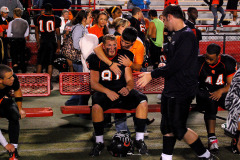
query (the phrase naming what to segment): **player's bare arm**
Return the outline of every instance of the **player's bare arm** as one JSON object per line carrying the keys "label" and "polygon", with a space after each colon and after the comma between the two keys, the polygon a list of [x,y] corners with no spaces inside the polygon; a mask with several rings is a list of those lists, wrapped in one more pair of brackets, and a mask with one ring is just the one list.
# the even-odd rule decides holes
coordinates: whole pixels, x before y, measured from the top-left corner
{"label": "player's bare arm", "polygon": [[118,94],[115,92],[111,90],[110,90],[99,83],[99,73],[98,71],[90,70],[90,80],[91,88],[96,91],[104,93],[108,96],[108,98],[112,100],[113,101],[119,98],[119,94]]}
{"label": "player's bare arm", "polygon": [[[26,117],[26,113],[22,108],[22,101],[20,100],[18,101],[16,101],[19,111],[20,115],[21,115],[21,119],[25,118]],[[15,99],[20,98],[21,100],[22,96],[22,93],[20,87],[18,90],[14,92]]]}
{"label": "player's bare arm", "polygon": [[97,46],[94,50],[95,54],[99,57],[98,58],[104,62],[109,66],[110,66],[110,68],[116,75],[118,75],[116,74],[121,75],[121,71],[118,66],[120,65],[120,64],[113,62],[107,58],[104,52],[101,44]]}
{"label": "player's bare arm", "polygon": [[57,42],[58,47],[57,48],[56,53],[59,54],[60,53],[61,41],[60,28],[56,28]]}
{"label": "player's bare arm", "polygon": [[129,93],[134,87],[134,82],[132,74],[132,71],[130,67],[126,67],[125,70],[125,75],[126,83],[127,83],[126,87],[123,87],[118,93],[124,96],[127,96]]}
{"label": "player's bare arm", "polygon": [[212,93],[209,94],[211,95],[210,98],[217,101],[221,98],[223,93],[227,93],[230,87],[231,82],[233,77],[233,75],[226,78],[227,79],[227,83],[226,86]]}

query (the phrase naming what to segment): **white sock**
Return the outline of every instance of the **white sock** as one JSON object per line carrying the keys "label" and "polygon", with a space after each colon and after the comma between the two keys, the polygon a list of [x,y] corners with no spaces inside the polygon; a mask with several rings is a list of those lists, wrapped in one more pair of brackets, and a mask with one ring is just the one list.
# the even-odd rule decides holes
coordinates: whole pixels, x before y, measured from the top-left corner
{"label": "white sock", "polygon": [[18,144],[11,144],[16,148],[18,148]]}
{"label": "white sock", "polygon": [[103,135],[99,135],[101,136],[96,136],[96,143],[100,143],[98,142],[104,143],[103,139]]}
{"label": "white sock", "polygon": [[162,160],[172,160],[172,155],[168,155],[163,153],[161,154]]}
{"label": "white sock", "polygon": [[143,140],[144,142],[144,132],[136,132],[136,140]]}
{"label": "white sock", "polygon": [[210,153],[207,149],[206,152],[203,154],[197,157],[203,158],[204,157],[205,158],[209,158],[210,157]]}

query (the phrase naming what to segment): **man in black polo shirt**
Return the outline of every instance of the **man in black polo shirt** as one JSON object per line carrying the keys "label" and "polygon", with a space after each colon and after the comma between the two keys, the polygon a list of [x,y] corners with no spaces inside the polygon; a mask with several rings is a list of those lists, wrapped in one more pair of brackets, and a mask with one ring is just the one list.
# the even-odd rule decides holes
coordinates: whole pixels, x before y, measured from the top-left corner
{"label": "man in black polo shirt", "polygon": [[166,65],[156,69],[151,72],[146,72],[140,75],[141,78],[136,82],[139,87],[144,87],[152,78],[156,78],[162,76],[165,78],[165,85],[161,101],[162,104],[161,107],[162,118],[160,127],[163,135],[163,152],[161,156],[161,160],[172,160],[172,156],[174,147],[176,142],[176,139],[180,140],[184,139],[184,140],[196,153],[200,159],[214,160],[218,158],[213,155],[206,149],[204,147],[200,139],[197,134],[186,126],[189,110],[190,105],[195,95],[197,87],[197,62],[198,58],[197,43],[196,38],[192,30],[185,25],[184,22],[183,12],[179,6],[171,5],[164,9],[163,14],[164,18],[163,20],[165,25],[169,31],[173,31],[172,35],[167,46],[168,52],[166,53],[167,59]]}
{"label": "man in black polo shirt", "polygon": [[[19,119],[24,118],[25,118],[26,114],[24,110],[22,108],[22,94],[17,76],[13,73],[12,69],[6,65],[0,64],[0,117],[7,118],[9,122],[9,129],[8,127],[9,134],[10,144],[6,142],[5,138],[2,135],[0,131],[0,142],[9,152],[10,159],[13,155],[14,152],[17,159],[19,156],[17,151],[19,135],[20,128],[19,123]],[[11,90],[14,90],[15,102],[12,99],[11,94]]]}

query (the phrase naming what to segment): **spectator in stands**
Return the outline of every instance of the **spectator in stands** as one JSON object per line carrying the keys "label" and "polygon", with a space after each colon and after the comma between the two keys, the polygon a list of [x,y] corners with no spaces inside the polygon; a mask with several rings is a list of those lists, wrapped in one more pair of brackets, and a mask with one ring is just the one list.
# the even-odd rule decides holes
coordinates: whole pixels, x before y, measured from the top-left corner
{"label": "spectator in stands", "polygon": [[[0,142],[4,148],[5,147],[8,150],[10,158],[12,158],[14,152],[16,158],[19,158],[18,151],[17,152],[18,145],[19,133],[20,129],[19,120],[24,118],[26,117],[26,113],[25,112],[22,108],[22,99],[23,101],[20,85],[17,76],[14,74],[12,69],[6,65],[0,64],[0,117],[8,119],[9,123],[8,131],[10,143],[7,142],[3,136],[0,130]],[[9,94],[11,90],[14,90],[14,95],[15,103],[10,94]]]}
{"label": "spectator in stands", "polygon": [[225,132],[230,133],[235,138],[232,138],[231,147],[234,154],[240,154],[240,104],[239,106],[240,100],[240,92],[238,92],[240,89],[240,83],[239,85],[240,79],[240,69],[238,69],[234,76],[232,80],[231,85],[226,97],[225,102],[225,107],[229,112],[229,114],[227,118]]}
{"label": "spectator in stands", "polygon": [[128,18],[129,22],[130,20],[131,26],[132,27],[134,27],[138,32],[138,36],[141,40],[143,43],[144,45],[145,41],[145,34],[144,34],[146,29],[144,24],[141,21],[141,19],[145,18],[143,16],[143,14],[140,8],[138,7],[134,7],[132,10],[132,17]]}
{"label": "spectator in stands", "polygon": [[[147,147],[144,141],[144,132],[146,121],[148,108],[147,103],[147,97],[138,91],[133,89],[134,85],[131,68],[123,65],[120,66],[121,70],[121,75],[119,75],[120,79],[116,78],[119,77],[113,73],[106,64],[102,61],[94,54],[91,54],[87,60],[89,64],[91,79],[91,88],[96,91],[92,98],[92,119],[95,133],[96,137],[96,142],[89,156],[99,156],[101,152],[104,148],[104,142],[103,138],[104,130],[104,116],[103,112],[110,108],[114,108],[118,107],[127,109],[131,109],[136,108],[136,140],[134,141],[134,145],[138,150],[140,154],[147,154],[148,152]],[[106,57],[111,58],[114,62],[118,63],[118,58],[121,54],[123,57],[128,56],[132,61],[133,55],[130,51],[124,50],[117,50],[117,41],[115,36],[108,34],[103,37],[103,42],[102,46]]]}
{"label": "spectator in stands", "polygon": [[155,10],[150,10],[149,13],[148,13],[151,20],[150,24],[149,22],[149,26],[148,30],[147,35],[150,41],[150,45],[149,49],[151,62],[153,65],[153,69],[158,68],[158,64],[160,63],[160,57],[162,54],[162,50],[161,52],[163,45],[163,36],[164,26],[163,22],[159,19],[158,20],[157,11]]}
{"label": "spectator in stands", "polygon": [[176,139],[180,140],[184,139],[184,140],[197,154],[200,159],[213,160],[219,159],[213,155],[206,149],[204,147],[200,139],[196,133],[192,130],[186,127],[189,110],[190,105],[194,97],[197,86],[197,61],[198,55],[196,38],[190,28],[186,26],[185,27],[183,13],[181,9],[178,5],[170,5],[164,9],[163,13],[165,26],[167,27],[169,31],[174,31],[176,34],[172,34],[171,41],[168,45],[167,62],[165,66],[160,67],[156,69],[151,72],[146,72],[139,75],[140,79],[136,82],[138,87],[144,87],[150,82],[152,78],[156,78],[162,76],[165,78],[165,83],[161,101],[162,102],[161,107],[162,118],[160,128],[163,135],[163,152],[161,155],[161,160],[172,160],[173,151],[176,141]]}
{"label": "spectator in stands", "polygon": [[61,44],[63,44],[63,32],[66,24],[70,22],[69,17],[69,11],[67,9],[63,9],[65,10],[62,10],[62,16],[60,17],[61,21],[60,31],[61,37]]}
{"label": "spectator in stands", "polygon": [[[132,2],[135,7],[139,7],[141,9],[150,9],[150,7],[149,7],[151,3],[150,0],[132,0]],[[148,15],[148,11],[143,11],[144,18],[145,16],[147,19]]]}
{"label": "spectator in stands", "polygon": [[130,23],[127,19],[119,17],[113,20],[113,25],[115,30],[114,35],[117,36],[121,36],[123,31],[124,31],[124,29],[130,26]]}
{"label": "spectator in stands", "polygon": [[[237,10],[238,2],[240,0],[228,0],[227,6],[226,9],[229,10]],[[239,21],[238,22],[237,16],[238,18],[237,11],[231,11],[231,12],[233,15],[233,21],[228,25],[237,25]]]}
{"label": "spectator in stands", "polygon": [[[52,78],[53,66],[52,67],[55,53],[59,54],[60,52],[61,41],[60,30],[61,20],[59,17],[52,14],[52,5],[48,3],[44,5],[45,10],[45,14],[37,16],[34,20],[35,28],[35,35],[37,43],[38,48],[37,67],[37,73],[41,73],[42,71],[42,67],[47,67],[47,71],[51,78]],[[39,38],[39,31],[41,34],[41,38]],[[57,43],[56,45],[56,40],[55,35],[57,38]]]}
{"label": "spectator in stands", "polygon": [[122,16],[122,12],[121,8],[120,8],[117,6],[113,6],[113,7],[108,8],[110,9],[106,9],[106,10],[110,16],[108,20],[108,24],[109,22],[108,26],[109,30],[109,34],[114,34],[115,30],[113,24],[112,24],[115,19]]}
{"label": "spectator in stands", "polygon": [[93,10],[92,13],[92,22],[91,26],[95,25],[96,23],[97,25],[97,19],[98,15],[100,12],[100,10],[96,9],[97,10]]}
{"label": "spectator in stands", "polygon": [[12,18],[13,16],[13,11],[15,8],[19,8],[23,10],[23,7],[20,1],[18,0],[1,0],[0,3],[0,7],[3,7],[4,6],[8,8],[9,9],[9,13],[8,16]]}
{"label": "spectator in stands", "polygon": [[[81,12],[80,10],[74,19],[73,19],[72,23],[73,27],[71,28],[70,35],[72,31],[72,36],[73,40],[74,48],[80,51],[79,41],[82,39],[84,35],[88,34],[88,30],[87,30],[86,26],[90,24],[92,19],[91,12],[90,10],[81,10]],[[89,95],[75,95],[65,102],[65,105],[69,106],[72,105],[88,105],[88,101],[90,97]],[[83,72],[83,67],[81,62],[73,62],[73,66],[75,71],[78,72]]]}
{"label": "spectator in stands", "polygon": [[178,5],[178,0],[165,0],[164,7],[165,8],[170,5]]}
{"label": "spectator in stands", "polygon": [[88,29],[89,33],[94,34],[99,38],[99,42],[101,42],[102,37],[107,34],[108,34],[108,29],[107,25],[108,17],[107,13],[103,11],[102,11],[98,14],[97,19],[97,24],[94,25]]}
{"label": "spectator in stands", "polygon": [[198,12],[196,8],[194,7],[189,7],[188,10],[187,15],[188,13],[188,20],[185,20],[185,24],[190,28],[191,28],[197,39],[198,45],[199,47],[199,41],[202,40],[202,35],[200,30],[195,27],[196,21],[196,20],[198,17]]}
{"label": "spectator in stands", "polygon": [[225,98],[230,86],[233,76],[236,71],[236,61],[233,57],[224,54],[220,54],[221,48],[219,45],[212,43],[207,48],[207,54],[199,56],[199,84],[198,91],[196,96],[197,106],[199,110],[205,111],[204,118],[208,135],[208,145],[210,151],[217,152],[219,148],[218,146],[218,142],[217,138],[215,134],[216,116],[218,110],[218,106],[225,107]]}
{"label": "spectator in stands", "polygon": [[3,32],[3,36],[2,41],[3,39],[4,53],[4,58],[2,62],[3,64],[7,64],[8,54],[8,41],[6,29],[7,31],[8,27],[9,22],[13,19],[9,17],[8,16],[9,12],[10,12],[8,8],[9,7],[2,6],[1,9],[0,24],[3,30],[4,30]]}
{"label": "spectator in stands", "polygon": [[[222,29],[223,27],[222,23],[226,15],[224,9],[222,8],[223,2],[223,0],[205,0],[203,1],[209,5],[209,10],[212,11],[214,18],[214,28],[213,30],[214,34],[218,34],[217,29],[216,31],[217,25],[218,24]],[[222,15],[219,22],[217,24],[218,18],[217,10],[218,11],[219,11]]]}
{"label": "spectator in stands", "polygon": [[[43,0],[43,1],[42,5],[45,6],[45,4],[49,3],[52,4],[54,10],[55,9],[69,9],[71,5],[71,4],[70,0]],[[62,12],[60,11],[54,11],[54,15],[58,15],[60,17]]]}
{"label": "spectator in stands", "polygon": [[22,12],[23,11],[19,8],[15,8],[13,12],[14,14],[14,20],[9,23],[9,26],[7,32],[7,37],[9,37],[10,50],[10,54],[12,61],[13,69],[14,73],[18,73],[18,69],[19,69],[23,72],[21,73],[26,73],[27,69],[27,65],[25,61],[26,59],[25,52],[26,42],[25,38],[29,35],[29,26],[27,21],[21,18]]}

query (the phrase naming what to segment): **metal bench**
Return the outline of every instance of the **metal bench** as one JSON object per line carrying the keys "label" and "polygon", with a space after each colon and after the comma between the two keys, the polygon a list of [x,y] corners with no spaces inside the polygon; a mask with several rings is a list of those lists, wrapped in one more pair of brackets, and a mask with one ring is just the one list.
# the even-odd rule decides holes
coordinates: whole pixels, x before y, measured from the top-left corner
{"label": "metal bench", "polygon": [[[45,73],[24,73],[20,74],[16,74],[18,77],[20,84],[21,89],[22,91],[23,97],[34,97],[49,96],[51,91],[50,88],[50,78],[49,74]],[[53,116],[53,111],[51,107],[47,107],[45,108],[22,108],[24,109],[26,113],[26,117],[46,117]]]}
{"label": "metal bench", "polygon": [[[89,95],[91,94],[90,81],[90,74],[88,73],[73,73],[65,72],[60,74],[59,78],[60,94],[63,95]],[[135,84],[134,89],[138,90],[145,94],[161,94],[164,87],[164,79],[162,78],[157,78],[152,80],[151,81],[151,82],[143,88],[139,88]],[[91,106],[81,105],[79,106],[61,106],[61,112],[64,114],[89,114],[91,111]],[[110,109],[104,112],[107,113],[135,113],[135,109],[131,110],[119,109],[113,108],[115,109]],[[149,104],[148,107],[148,112],[160,112],[161,110],[160,104]],[[134,80],[135,83],[138,79],[138,75],[141,73],[135,73],[133,74]]]}

